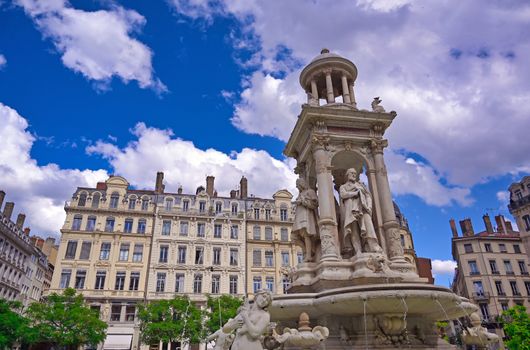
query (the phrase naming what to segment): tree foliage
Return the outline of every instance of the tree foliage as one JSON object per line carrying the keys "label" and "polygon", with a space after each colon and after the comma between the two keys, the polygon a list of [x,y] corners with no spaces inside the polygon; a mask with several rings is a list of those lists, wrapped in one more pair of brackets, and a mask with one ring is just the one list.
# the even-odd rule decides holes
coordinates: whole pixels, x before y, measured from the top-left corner
{"label": "tree foliage", "polygon": [[510,339],[504,342],[510,350],[530,350],[530,318],[526,311],[525,306],[517,305],[503,312],[504,324],[503,328],[506,334]]}
{"label": "tree foliage", "polygon": [[8,301],[0,298],[0,349],[11,348],[16,343],[26,344],[33,343],[36,339],[36,335],[32,328],[29,325],[29,320],[21,314],[22,308],[22,304],[17,301]]}
{"label": "tree foliage", "polygon": [[209,311],[208,314],[208,319],[206,323],[207,330],[211,334],[217,330],[231,318],[235,317],[237,313],[237,309],[242,305],[243,301],[241,298],[238,298],[231,295],[223,295],[218,297],[214,297],[208,296],[207,305]]}
{"label": "tree foliage", "polygon": [[101,342],[105,339],[106,335],[107,324],[99,319],[99,313],[95,310],[90,309],[85,303],[82,294],[76,294],[75,289],[69,288],[64,290],[63,294],[51,293],[44,302],[31,304],[27,310],[27,314],[40,342],[46,342],[70,348],[75,348],[81,345],[95,345]]}
{"label": "tree foliage", "polygon": [[200,342],[205,336],[203,327],[204,313],[186,296],[175,296],[175,299],[153,301],[146,304],[139,304],[138,309],[138,318],[140,322],[140,328],[141,340],[145,345],[156,344],[161,341],[165,343],[170,342],[185,342],[194,344]]}

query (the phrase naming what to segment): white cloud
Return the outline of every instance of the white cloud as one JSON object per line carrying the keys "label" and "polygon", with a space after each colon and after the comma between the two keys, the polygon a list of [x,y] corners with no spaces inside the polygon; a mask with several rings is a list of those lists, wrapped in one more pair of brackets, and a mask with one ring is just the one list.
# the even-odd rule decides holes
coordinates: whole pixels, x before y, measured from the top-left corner
{"label": "white cloud", "polygon": [[[24,212],[27,216],[26,225],[32,228],[33,233],[42,234],[58,234],[65,218],[64,209],[64,201],[70,198],[77,186],[95,186],[96,182],[103,180],[108,176],[104,170],[93,170],[61,169],[56,164],[38,165],[36,161],[31,158],[30,151],[36,138],[27,130],[28,122],[12,108],[0,103],[0,135],[3,145],[0,149],[0,168],[1,190],[6,191],[6,200],[15,202],[15,212]],[[17,219],[14,214],[12,220]]]}
{"label": "white cloud", "polygon": [[432,272],[434,276],[442,274],[443,275],[453,275],[454,271],[457,266],[456,262],[452,260],[441,260],[435,259],[431,261],[432,265]]}
{"label": "white cloud", "polygon": [[506,206],[509,204],[510,196],[510,192],[508,191],[498,191],[496,194],[496,196],[501,205]]}
{"label": "white cloud", "polygon": [[7,63],[7,61],[4,55],[0,54],[0,71]]}
{"label": "white cloud", "polygon": [[297,178],[292,169],[294,165],[290,160],[281,161],[274,158],[264,151],[245,148],[239,152],[235,151],[229,154],[212,149],[203,150],[198,148],[191,142],[176,138],[171,130],[164,130],[148,127],[143,123],[138,123],[132,131],[136,139],[123,148],[107,142],[99,141],[86,149],[89,154],[99,154],[109,161],[116,173],[125,177],[133,184],[142,188],[154,188],[154,177],[157,171],[164,171],[167,191],[176,191],[180,184],[186,193],[194,193],[196,188],[200,185],[205,185],[205,176],[210,175],[215,176],[215,187],[219,194],[228,195],[230,190],[236,189],[242,175],[248,178],[249,193],[259,196],[269,197],[279,189],[285,188],[296,194],[294,186]]}
{"label": "white cloud", "polygon": [[140,87],[153,89],[159,93],[167,90],[163,83],[155,77],[152,65],[152,58],[153,54],[151,49],[130,35],[139,31],[146,21],[144,17],[135,11],[125,9],[119,6],[113,6],[110,10],[86,11],[75,9],[65,0],[18,0],[18,3],[33,20],[44,36],[52,40],[56,48],[61,54],[62,63],[70,69],[97,83],[99,87],[106,87],[114,77],[118,77],[124,82],[137,81]]}

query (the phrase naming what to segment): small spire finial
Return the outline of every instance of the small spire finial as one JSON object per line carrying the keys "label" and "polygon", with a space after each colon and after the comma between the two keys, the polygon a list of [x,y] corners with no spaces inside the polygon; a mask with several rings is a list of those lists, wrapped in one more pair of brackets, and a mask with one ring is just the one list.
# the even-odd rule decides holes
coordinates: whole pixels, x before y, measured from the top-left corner
{"label": "small spire finial", "polygon": [[323,48],[320,53],[323,54],[329,53],[330,52],[329,49],[325,48]]}

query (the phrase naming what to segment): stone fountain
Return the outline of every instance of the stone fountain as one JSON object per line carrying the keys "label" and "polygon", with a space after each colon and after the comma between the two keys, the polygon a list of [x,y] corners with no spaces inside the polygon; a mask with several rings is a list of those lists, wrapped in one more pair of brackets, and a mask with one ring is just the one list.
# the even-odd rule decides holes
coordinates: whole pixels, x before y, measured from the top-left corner
{"label": "stone fountain", "polygon": [[[300,74],[300,83],[308,96],[284,152],[288,156],[296,159],[299,192],[292,238],[298,242],[304,251],[305,260],[291,274],[292,284],[286,295],[277,295],[269,308],[271,319],[279,325],[273,335],[285,349],[303,349],[317,347],[328,349],[391,349],[404,347],[416,349],[449,349],[453,347],[438,337],[435,327],[435,321],[454,319],[471,314],[478,309],[466,299],[456,295],[446,288],[428,284],[426,279],[419,277],[413,264],[405,259],[396,221],[384,157],[384,148],[389,144],[383,135],[396,116],[396,111],[386,112],[379,97],[374,98],[371,111],[357,109],[354,89],[358,69],[351,61],[324,49]],[[301,318],[310,320],[319,327],[313,333],[307,325],[300,328]],[[368,186],[360,179],[359,174],[365,174]]]}

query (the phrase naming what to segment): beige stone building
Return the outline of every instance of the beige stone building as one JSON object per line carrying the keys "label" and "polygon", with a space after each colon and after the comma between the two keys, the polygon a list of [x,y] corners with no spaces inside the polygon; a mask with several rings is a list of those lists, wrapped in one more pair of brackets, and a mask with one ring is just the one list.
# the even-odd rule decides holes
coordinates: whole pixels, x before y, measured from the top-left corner
{"label": "beige stone building", "polygon": [[452,233],[452,255],[458,266],[456,270],[452,288],[455,293],[468,298],[479,306],[483,321],[487,327],[502,336],[500,325],[497,321],[497,316],[501,315],[503,311],[517,304],[523,305],[530,310],[530,278],[528,270],[528,256],[518,231],[512,229],[510,222],[505,220],[502,215],[496,216],[496,227],[494,228],[488,215],[484,215],[485,230],[475,234],[470,218],[460,221],[462,236],[459,236],[454,220],[450,221]]}
{"label": "beige stone building", "polygon": [[528,254],[530,255],[530,176],[525,176],[521,181],[511,184],[509,188],[510,194],[510,202],[508,206],[510,213],[515,218],[517,226],[519,229],[522,241]]}

